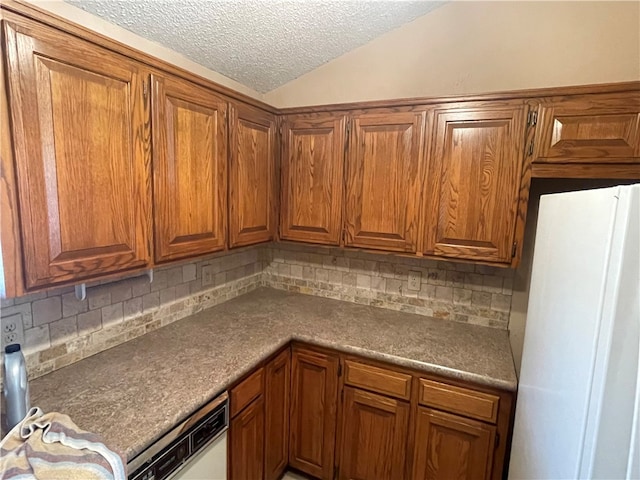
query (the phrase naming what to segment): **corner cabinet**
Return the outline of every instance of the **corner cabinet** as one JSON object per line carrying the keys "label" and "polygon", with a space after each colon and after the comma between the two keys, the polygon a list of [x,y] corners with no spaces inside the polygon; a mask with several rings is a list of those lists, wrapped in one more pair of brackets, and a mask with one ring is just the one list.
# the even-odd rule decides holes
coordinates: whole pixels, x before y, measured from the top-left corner
{"label": "corner cabinet", "polygon": [[7,67],[6,72],[13,133],[21,226],[25,282],[27,289],[84,279],[149,265],[151,255],[150,236],[151,200],[150,177],[150,116],[148,92],[148,77],[138,64],[80,39],[28,21],[14,23],[4,20],[3,24],[5,44],[3,50]]}
{"label": "corner cabinet", "polygon": [[[525,136],[528,107],[523,103],[498,103],[473,106],[462,104],[443,105],[434,111],[434,123],[428,175],[428,186],[423,200],[426,223],[423,252],[430,255],[489,262],[510,264],[516,252],[515,239],[516,224],[519,215],[524,219],[528,194],[528,178],[524,174],[529,171],[525,164]],[[522,182],[526,182],[525,195],[520,195]]]}
{"label": "corner cabinet", "polygon": [[272,240],[274,238],[277,219],[275,194],[277,186],[276,171],[276,162],[277,142],[275,116],[256,108],[238,104],[232,105],[229,125],[230,137],[229,162],[229,246],[233,248]]}
{"label": "corner cabinet", "polygon": [[335,438],[338,395],[338,357],[335,355],[293,347],[292,358],[291,410],[289,453],[289,465],[318,479],[331,480],[334,474]]}
{"label": "corner cabinet", "polygon": [[417,248],[419,209],[424,177],[424,154],[423,150],[424,136],[425,112],[394,111],[390,112],[367,112],[353,116],[349,121],[351,128],[347,154],[345,246],[359,247],[415,253]]}
{"label": "corner cabinet", "polygon": [[226,244],[227,152],[227,102],[209,90],[181,79],[153,75],[153,166],[154,190],[155,260],[159,262],[206,254],[224,249]]}
{"label": "corner cabinet", "polygon": [[339,245],[342,228],[345,132],[345,116],[337,114],[286,115],[283,122],[282,147],[281,216],[280,233],[281,239],[333,245]]}

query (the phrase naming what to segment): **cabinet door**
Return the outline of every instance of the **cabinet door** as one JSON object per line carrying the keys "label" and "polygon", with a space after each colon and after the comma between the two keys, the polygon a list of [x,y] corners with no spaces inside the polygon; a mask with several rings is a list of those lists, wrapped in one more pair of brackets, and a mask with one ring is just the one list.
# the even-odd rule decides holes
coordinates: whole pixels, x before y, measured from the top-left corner
{"label": "cabinet door", "polygon": [[434,480],[438,479],[479,480],[491,478],[496,431],[495,427],[472,420],[419,406],[418,410],[414,448],[412,480]]}
{"label": "cabinet door", "polygon": [[571,97],[560,99],[551,99],[540,105],[536,132],[534,161],[548,163],[640,163],[640,95],[636,92]]}
{"label": "cabinet door", "polygon": [[153,111],[154,115],[153,144],[154,205],[156,261],[164,261],[204,254],[225,249],[226,213],[226,175],[227,149],[226,102],[208,90],[179,78],[153,76]]}
{"label": "cabinet door", "polygon": [[341,432],[339,478],[347,480],[394,480],[404,478],[409,415],[409,404],[404,402],[349,387],[344,387],[344,395],[341,425]]}
{"label": "cabinet door", "polygon": [[288,116],[283,125],[282,181],[281,186],[281,228],[280,235],[282,239],[334,245],[339,244],[342,224],[343,190],[343,167],[345,135],[345,116],[328,114]]}
{"label": "cabinet door", "polygon": [[338,357],[300,349],[294,349],[292,356],[291,418],[289,456],[289,465],[316,478],[330,480],[333,476],[337,403],[338,369]]}
{"label": "cabinet door", "polygon": [[347,155],[346,232],[345,245],[395,251],[416,252],[417,246],[419,205],[424,176],[423,159],[423,140],[424,112],[401,112],[380,114],[374,113],[358,115],[352,119],[353,126]]}
{"label": "cabinet door", "polygon": [[259,480],[263,478],[264,470],[264,431],[265,426],[264,401],[262,395],[252,403],[241,413],[232,420],[229,431],[230,464],[229,475],[229,480]]}
{"label": "cabinet door", "polygon": [[276,176],[276,129],[274,116],[261,110],[243,105],[237,105],[231,109],[230,136],[229,197],[229,247],[235,247],[273,240],[276,225],[275,202]]}
{"label": "cabinet door", "polygon": [[69,35],[27,22],[19,25],[5,21],[3,51],[7,64],[7,76],[18,182],[26,287],[30,288],[83,279],[103,274],[147,265],[150,259],[149,232],[150,203],[149,172],[150,153],[148,104],[144,93],[148,80],[136,64],[122,57]]}
{"label": "cabinet door", "polygon": [[524,134],[527,108],[523,105],[461,109],[442,109],[435,112],[435,132],[429,170],[429,187],[425,196],[426,228],[424,253],[457,258],[507,263],[511,261],[517,215],[521,200],[519,193],[524,161]]}
{"label": "cabinet door", "polygon": [[265,397],[265,480],[275,480],[280,478],[288,463],[288,454],[290,387],[290,352],[288,348],[266,366]]}

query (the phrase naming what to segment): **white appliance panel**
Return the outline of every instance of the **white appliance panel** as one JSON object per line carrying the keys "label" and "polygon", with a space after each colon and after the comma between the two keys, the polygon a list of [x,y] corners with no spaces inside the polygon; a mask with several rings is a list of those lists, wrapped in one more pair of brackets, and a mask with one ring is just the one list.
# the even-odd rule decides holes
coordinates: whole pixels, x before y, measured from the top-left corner
{"label": "white appliance panel", "polygon": [[[597,389],[592,390],[594,380],[605,385],[607,366],[599,343],[615,345],[616,353],[628,358],[634,355],[624,353],[619,342],[633,339],[613,339],[616,299],[606,300],[622,275],[634,275],[610,265],[613,244],[618,242],[619,255],[624,255],[621,222],[629,212],[618,208],[619,187],[614,188],[549,195],[541,198],[534,256],[530,295],[510,467],[510,479],[577,478],[585,473],[585,465],[589,465],[596,452],[606,457],[606,452],[597,448],[597,422],[588,422],[599,402]],[[602,414],[611,415],[615,413],[603,406]]]}

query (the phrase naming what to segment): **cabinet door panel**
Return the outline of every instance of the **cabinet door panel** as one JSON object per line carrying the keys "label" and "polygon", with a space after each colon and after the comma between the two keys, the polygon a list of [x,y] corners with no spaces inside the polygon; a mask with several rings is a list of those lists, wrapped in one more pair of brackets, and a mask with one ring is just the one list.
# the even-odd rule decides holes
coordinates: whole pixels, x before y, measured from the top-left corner
{"label": "cabinet door panel", "polygon": [[276,480],[280,478],[288,463],[288,444],[290,412],[289,408],[290,400],[290,380],[291,376],[290,359],[290,351],[286,350],[268,364],[266,368],[265,401],[266,426],[265,431],[265,480]]}
{"label": "cabinet door panel", "polygon": [[495,427],[489,426],[476,421],[425,408],[419,406],[414,447],[414,461],[412,479],[416,480],[459,479],[479,480],[491,478],[496,431]]}
{"label": "cabinet door panel", "polygon": [[280,237],[287,240],[296,240],[305,242],[337,245],[339,243],[342,223],[344,137],[345,121],[344,116],[323,114],[319,115],[295,116],[286,118],[283,129],[281,228]]}
{"label": "cabinet door panel", "polygon": [[249,406],[238,416],[232,419],[229,432],[230,463],[229,480],[262,480],[264,472],[263,464],[264,456],[264,429],[265,425],[264,408],[264,401],[261,396]]}
{"label": "cabinet door panel", "polygon": [[344,387],[344,400],[342,412],[341,442],[339,478],[347,480],[396,480],[404,477],[409,415],[409,404],[404,402],[349,387]]}
{"label": "cabinet door panel", "polygon": [[526,107],[521,105],[508,108],[494,108],[486,107],[476,110],[441,110],[435,112],[435,136],[429,171],[430,192],[425,196],[427,217],[425,253],[461,258],[507,263],[511,261],[516,221],[520,199],[519,192],[524,160],[524,131]]}
{"label": "cabinet door panel", "polygon": [[637,92],[633,94],[604,94],[562,99],[554,99],[540,105],[535,144],[535,162],[556,163],[640,163],[640,97]]}
{"label": "cabinet door panel", "polygon": [[230,129],[229,202],[229,239],[230,247],[235,247],[269,241],[274,238],[275,226],[275,210],[276,136],[275,117],[263,111],[243,105],[232,107]]}
{"label": "cabinet door panel", "polygon": [[387,250],[415,252],[417,248],[418,215],[424,175],[423,160],[423,139],[424,113],[364,114],[354,117],[352,134],[349,145],[348,154],[346,212],[346,245]]}
{"label": "cabinet door panel", "polygon": [[153,131],[155,231],[156,261],[165,261],[218,251],[225,248],[226,217],[226,173],[227,151],[226,102],[206,89],[176,78],[153,76],[153,95],[154,127]]}
{"label": "cabinet door panel", "polygon": [[335,357],[310,351],[294,349],[292,356],[292,395],[289,455],[289,465],[317,478],[329,480],[333,477],[338,383],[337,379],[338,359]]}
{"label": "cabinet door panel", "polygon": [[79,39],[35,25],[14,25],[5,21],[6,60],[17,170],[27,288],[80,279],[145,265],[149,263],[149,206],[151,193],[149,186],[149,110],[143,94],[143,85],[147,80],[134,63]]}

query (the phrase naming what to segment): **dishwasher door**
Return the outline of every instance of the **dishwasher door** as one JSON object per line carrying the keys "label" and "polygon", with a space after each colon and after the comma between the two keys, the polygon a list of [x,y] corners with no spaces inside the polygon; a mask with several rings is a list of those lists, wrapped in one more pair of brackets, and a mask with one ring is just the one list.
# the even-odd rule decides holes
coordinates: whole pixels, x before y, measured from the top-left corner
{"label": "dishwasher door", "polygon": [[195,455],[189,458],[185,464],[175,475],[170,477],[173,480],[227,480],[227,433],[226,431],[210,444]]}

